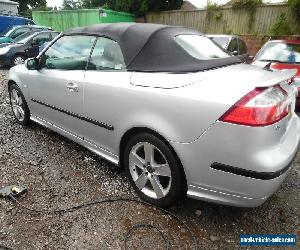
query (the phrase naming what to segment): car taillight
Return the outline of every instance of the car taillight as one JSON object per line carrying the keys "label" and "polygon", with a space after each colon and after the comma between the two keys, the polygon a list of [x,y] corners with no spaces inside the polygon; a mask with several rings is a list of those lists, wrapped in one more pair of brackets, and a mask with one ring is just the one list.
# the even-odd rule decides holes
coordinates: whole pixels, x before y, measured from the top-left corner
{"label": "car taillight", "polygon": [[296,87],[297,93],[297,97],[300,97],[300,87]]}
{"label": "car taillight", "polygon": [[284,117],[289,113],[289,106],[290,104],[287,97],[287,93],[278,85],[272,87],[266,88],[257,88],[252,91],[246,95],[232,106],[219,120],[225,122],[244,125],[253,126],[266,126],[275,123],[280,120]]}

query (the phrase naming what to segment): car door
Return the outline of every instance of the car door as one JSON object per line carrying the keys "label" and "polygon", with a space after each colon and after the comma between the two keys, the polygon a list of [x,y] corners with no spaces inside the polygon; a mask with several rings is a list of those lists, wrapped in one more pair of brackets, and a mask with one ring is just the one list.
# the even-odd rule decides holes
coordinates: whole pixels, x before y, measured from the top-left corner
{"label": "car door", "polygon": [[39,33],[34,37],[27,42],[27,44],[28,48],[25,50],[25,54],[27,58],[29,58],[36,57],[39,53],[40,49],[39,51],[40,46],[41,46],[46,42],[50,41],[50,32],[42,32],[40,33]]}
{"label": "car door", "polygon": [[83,107],[83,85],[85,74],[86,65],[93,45],[95,41],[94,37],[77,35],[79,36],[65,36],[61,37],[46,51],[39,57],[39,70],[29,71],[28,75],[30,102],[30,109],[33,115],[41,119],[51,123],[58,128],[70,134],[82,137],[82,130],[84,130]]}
{"label": "car door", "polygon": [[233,37],[230,41],[228,47],[227,46],[227,51],[231,53],[233,55],[237,56],[238,54],[238,43],[236,37]]}
{"label": "car door", "polygon": [[104,149],[106,153],[109,152],[116,153],[114,148],[115,142],[115,135],[114,130],[120,121],[118,120],[121,116],[119,112],[123,112],[120,106],[122,102],[126,102],[126,92],[130,86],[130,79],[131,73],[126,71],[123,56],[120,47],[117,42],[100,36],[97,41],[91,56],[86,74],[84,88],[84,115],[91,121],[86,123],[86,129],[84,135],[85,141]]}

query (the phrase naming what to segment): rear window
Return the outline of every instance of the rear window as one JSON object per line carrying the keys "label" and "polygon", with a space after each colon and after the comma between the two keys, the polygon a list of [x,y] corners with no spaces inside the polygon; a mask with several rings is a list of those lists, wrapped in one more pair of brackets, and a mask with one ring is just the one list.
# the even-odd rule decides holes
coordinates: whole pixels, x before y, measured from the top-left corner
{"label": "rear window", "polygon": [[256,56],[256,60],[263,61],[271,61],[285,63],[300,63],[300,44],[296,44],[277,42],[271,42],[267,44],[266,44]]}
{"label": "rear window", "polygon": [[231,56],[228,53],[223,50],[207,37],[198,35],[179,35],[175,37],[175,39],[176,43],[180,46],[189,54],[193,57],[200,60],[207,60],[214,59],[227,58]]}

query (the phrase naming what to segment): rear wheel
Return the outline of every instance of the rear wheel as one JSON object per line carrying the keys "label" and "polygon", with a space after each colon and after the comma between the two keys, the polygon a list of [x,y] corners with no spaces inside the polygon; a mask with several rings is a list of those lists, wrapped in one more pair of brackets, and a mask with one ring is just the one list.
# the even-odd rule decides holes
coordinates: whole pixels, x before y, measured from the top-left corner
{"label": "rear wheel", "polygon": [[145,200],[158,206],[166,207],[171,205],[180,199],[186,191],[185,178],[181,167],[173,153],[170,149],[168,145],[156,136],[147,133],[143,133],[135,136],[129,140],[124,151],[124,165],[134,188],[140,197]]}
{"label": "rear wheel", "polygon": [[30,112],[26,102],[25,98],[20,89],[16,84],[13,84],[9,86],[9,90],[10,104],[15,118],[18,123],[22,125],[26,125],[29,123],[30,119]]}

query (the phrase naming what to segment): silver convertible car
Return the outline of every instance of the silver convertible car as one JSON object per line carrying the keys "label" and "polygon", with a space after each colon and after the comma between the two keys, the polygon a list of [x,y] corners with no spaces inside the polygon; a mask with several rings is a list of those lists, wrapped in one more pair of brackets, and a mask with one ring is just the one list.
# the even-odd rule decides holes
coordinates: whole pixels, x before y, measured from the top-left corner
{"label": "silver convertible car", "polygon": [[260,205],[275,192],[285,178],[297,152],[300,134],[300,122],[294,111],[296,91],[292,81],[296,71],[271,72],[254,66],[242,64],[239,59],[228,54],[208,38],[196,31],[185,28],[153,24],[118,23],[120,24],[106,24],[79,28],[63,33],[44,49],[37,58],[28,59],[25,64],[10,69],[8,85],[12,110],[18,123],[25,125],[31,120],[49,128],[67,137],[126,170],[136,192],[145,200],[160,206],[169,206],[186,195],[193,198],[230,205],[252,207]]}

